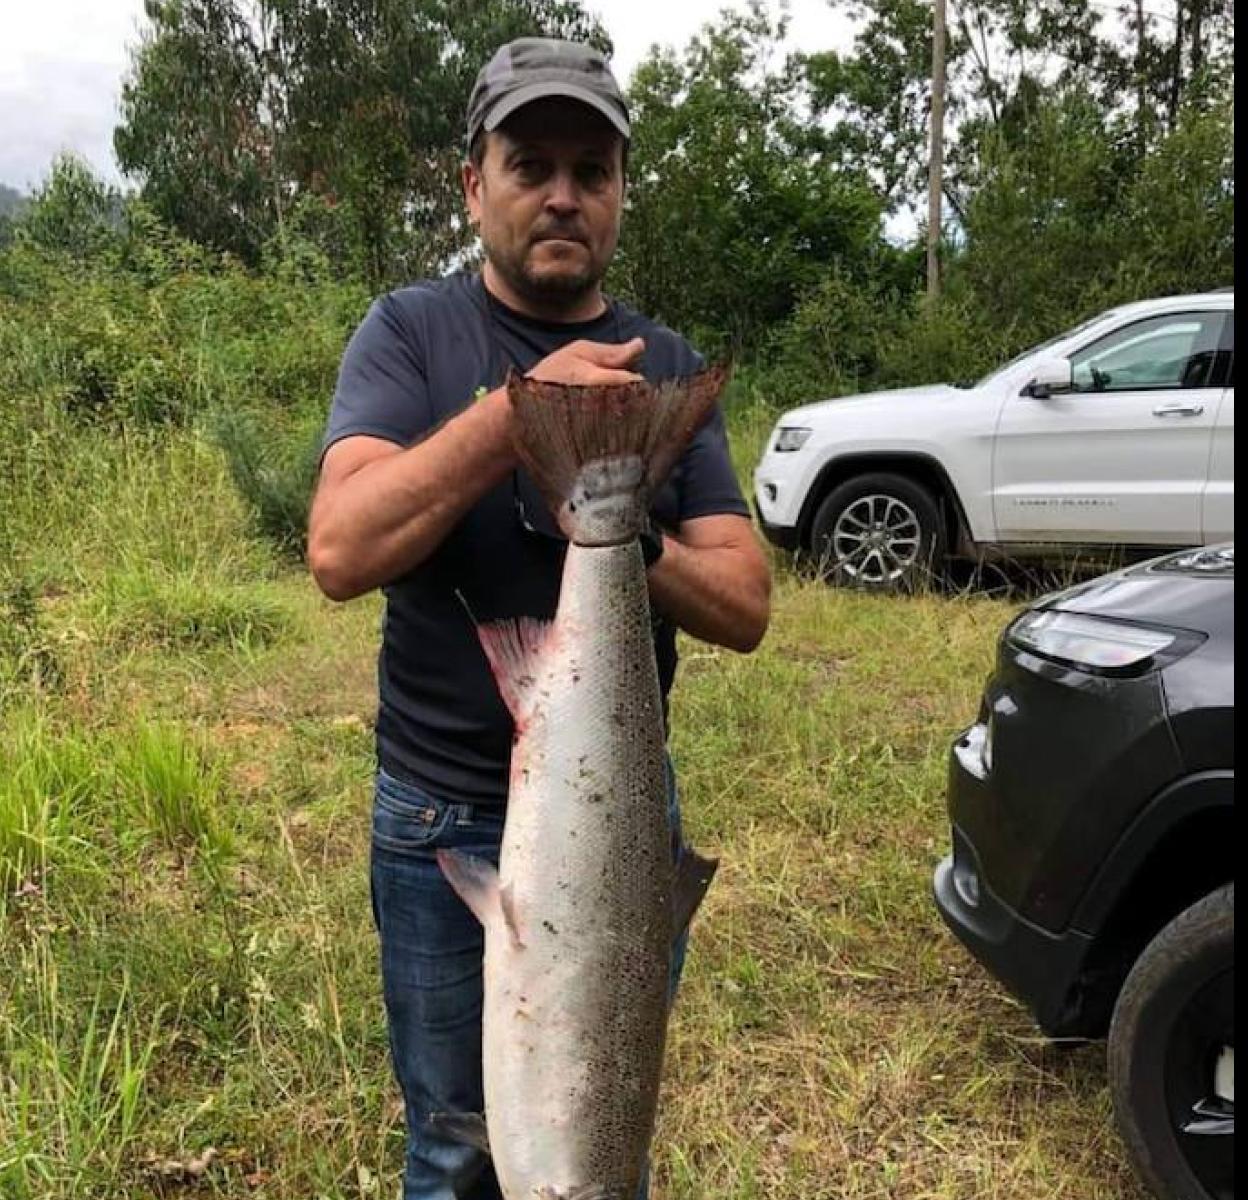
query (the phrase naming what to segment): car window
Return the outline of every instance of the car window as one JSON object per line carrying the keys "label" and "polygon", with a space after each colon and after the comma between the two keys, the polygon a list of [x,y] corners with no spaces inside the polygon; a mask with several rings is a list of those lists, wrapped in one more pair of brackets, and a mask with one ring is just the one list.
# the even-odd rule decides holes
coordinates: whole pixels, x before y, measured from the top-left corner
{"label": "car window", "polygon": [[1224,315],[1215,312],[1167,314],[1138,321],[1105,336],[1071,355],[1074,390],[1082,392],[1116,392],[1121,391],[1194,388],[1211,386],[1218,361],[1218,349]]}

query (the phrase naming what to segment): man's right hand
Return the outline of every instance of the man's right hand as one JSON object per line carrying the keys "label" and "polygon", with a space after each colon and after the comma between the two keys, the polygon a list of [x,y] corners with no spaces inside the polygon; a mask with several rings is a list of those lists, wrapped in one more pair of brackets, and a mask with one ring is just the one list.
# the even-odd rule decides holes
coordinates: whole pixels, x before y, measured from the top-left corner
{"label": "man's right hand", "polygon": [[[326,452],[310,516],[308,554],[312,571],[323,591],[334,599],[347,599],[401,576],[432,553],[471,505],[512,470],[516,461],[511,435],[513,415],[505,388],[499,387],[406,450],[382,438],[359,435],[339,441]],[[571,343],[538,362],[529,377],[559,384],[602,386],[638,382],[642,377],[632,371],[644,350],[643,339],[636,338],[619,346],[582,340]]]}
{"label": "man's right hand", "polygon": [[643,339],[638,337],[622,344],[612,344],[583,340],[572,341],[540,361],[528,372],[528,377],[539,381],[569,385],[598,386],[642,382],[642,376],[629,369],[638,365],[645,348]]}

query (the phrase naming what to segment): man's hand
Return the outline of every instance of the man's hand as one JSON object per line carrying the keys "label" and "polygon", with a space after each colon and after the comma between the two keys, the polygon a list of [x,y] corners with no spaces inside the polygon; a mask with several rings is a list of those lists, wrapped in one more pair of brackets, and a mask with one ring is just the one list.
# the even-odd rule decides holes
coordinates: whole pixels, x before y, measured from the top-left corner
{"label": "man's hand", "polygon": [[637,366],[644,349],[644,340],[638,337],[622,344],[611,344],[582,340],[571,342],[540,361],[528,373],[528,377],[539,381],[569,385],[598,386],[639,382],[643,378],[629,368]]}
{"label": "man's hand", "polygon": [[748,517],[724,514],[686,520],[675,537],[664,535],[664,553],[648,571],[650,594],[657,608],[684,631],[701,640],[743,652],[752,651],[760,642],[769,624],[771,580],[768,563]]}

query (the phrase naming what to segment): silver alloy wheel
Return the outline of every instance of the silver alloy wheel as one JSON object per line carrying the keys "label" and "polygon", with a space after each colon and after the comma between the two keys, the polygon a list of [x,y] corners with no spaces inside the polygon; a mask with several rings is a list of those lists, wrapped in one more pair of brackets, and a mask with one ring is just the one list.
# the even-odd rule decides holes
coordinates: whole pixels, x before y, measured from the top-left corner
{"label": "silver alloy wheel", "polygon": [[866,584],[879,585],[894,583],[911,570],[919,560],[922,527],[914,510],[895,496],[877,493],[859,497],[839,514],[830,538],[832,565],[849,578]]}

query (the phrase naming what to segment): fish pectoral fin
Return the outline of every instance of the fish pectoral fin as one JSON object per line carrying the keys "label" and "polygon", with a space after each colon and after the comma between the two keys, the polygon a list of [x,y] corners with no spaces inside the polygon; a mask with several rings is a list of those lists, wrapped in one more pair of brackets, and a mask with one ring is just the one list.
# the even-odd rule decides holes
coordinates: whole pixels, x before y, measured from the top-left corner
{"label": "fish pectoral fin", "polygon": [[501,919],[509,934],[513,946],[518,949],[524,948],[525,942],[514,899],[514,892],[511,885],[501,886],[497,868],[487,860],[455,850],[437,850],[436,857],[443,874],[454,890],[474,914],[483,926],[487,928]]}
{"label": "fish pectoral fin", "polygon": [[517,726],[523,725],[527,718],[539,677],[541,660],[554,623],[522,616],[477,626],[477,634],[504,703]]}
{"label": "fish pectoral fin", "polygon": [[453,889],[484,926],[488,926],[501,912],[499,877],[497,868],[487,860],[458,851],[439,849],[435,855],[443,874]]}
{"label": "fish pectoral fin", "polygon": [[675,884],[673,894],[673,939],[680,937],[688,927],[706,895],[718,867],[718,861],[707,859],[686,846],[682,853],[675,872]]}
{"label": "fish pectoral fin", "polygon": [[456,1113],[434,1113],[427,1119],[427,1127],[433,1132],[444,1139],[477,1148],[488,1154],[490,1150],[487,1128],[484,1117],[478,1114]]}

